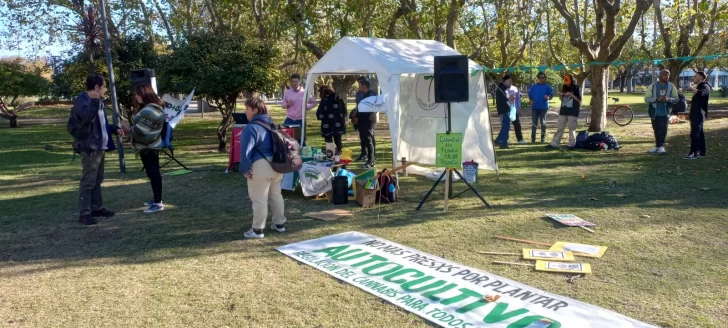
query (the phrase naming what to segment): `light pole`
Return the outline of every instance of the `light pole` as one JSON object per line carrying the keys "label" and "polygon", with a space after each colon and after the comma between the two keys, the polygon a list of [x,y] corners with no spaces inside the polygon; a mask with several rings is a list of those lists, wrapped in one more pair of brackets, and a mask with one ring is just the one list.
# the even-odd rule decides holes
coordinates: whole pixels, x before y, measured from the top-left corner
{"label": "light pole", "polygon": [[[113,116],[113,125],[119,126],[120,117],[119,112],[113,67],[110,49],[110,41],[106,16],[105,5],[105,0],[99,0],[101,10],[101,14],[104,33],[104,45],[106,56],[107,65],[109,77],[109,87],[112,100]],[[121,137],[117,134],[116,138],[118,146],[117,149],[119,157],[120,173],[126,173],[123,145]]]}

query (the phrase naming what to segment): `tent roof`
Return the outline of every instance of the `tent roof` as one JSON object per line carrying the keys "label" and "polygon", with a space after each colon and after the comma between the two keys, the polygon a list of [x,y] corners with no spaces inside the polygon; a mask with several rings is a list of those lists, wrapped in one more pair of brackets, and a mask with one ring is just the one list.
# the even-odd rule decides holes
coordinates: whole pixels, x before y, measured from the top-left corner
{"label": "tent roof", "polygon": [[[398,74],[413,73],[425,74],[434,72],[434,56],[461,55],[457,51],[438,41],[426,40],[408,40],[386,39],[351,37],[343,37],[310,69],[309,74],[329,74],[333,75],[342,74],[380,73]],[[481,67],[476,63],[469,59],[469,66],[471,70]]]}

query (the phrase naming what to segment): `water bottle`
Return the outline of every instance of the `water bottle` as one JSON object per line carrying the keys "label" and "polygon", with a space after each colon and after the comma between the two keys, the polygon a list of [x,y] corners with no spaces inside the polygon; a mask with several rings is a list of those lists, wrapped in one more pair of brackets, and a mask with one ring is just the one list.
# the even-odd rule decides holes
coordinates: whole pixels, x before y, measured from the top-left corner
{"label": "water bottle", "polygon": [[389,202],[391,203],[395,201],[395,186],[393,181],[391,184],[390,182],[388,189],[389,189],[389,193],[388,198]]}

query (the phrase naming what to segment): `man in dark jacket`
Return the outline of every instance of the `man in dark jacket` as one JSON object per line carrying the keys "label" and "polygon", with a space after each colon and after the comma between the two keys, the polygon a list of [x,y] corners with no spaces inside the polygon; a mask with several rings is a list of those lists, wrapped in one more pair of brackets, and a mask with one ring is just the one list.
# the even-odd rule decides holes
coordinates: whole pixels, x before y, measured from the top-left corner
{"label": "man in dark jacket", "polygon": [[687,103],[691,105],[690,114],[691,134],[690,132],[691,144],[690,153],[682,158],[686,159],[694,159],[701,158],[706,156],[706,149],[704,131],[704,122],[707,117],[708,111],[708,105],[711,87],[707,82],[707,76],[704,72],[700,71],[694,75],[693,83],[697,84],[691,101]]}
{"label": "man in dark jacket", "polygon": [[512,83],[510,75],[503,75],[502,82],[497,87],[495,94],[497,112],[500,118],[501,125],[501,129],[496,139],[502,149],[509,149],[508,143],[511,121],[509,116],[510,112],[510,108],[511,101],[508,96],[508,91]]}
{"label": "man in dark jacket", "polygon": [[[357,126],[359,133],[361,145],[361,155],[357,161],[368,161],[362,166],[365,168],[370,168],[374,167],[376,158],[375,153],[376,144],[375,141],[375,117],[376,113],[363,112],[357,112],[357,118],[358,122]],[[362,93],[361,99],[357,99],[357,107],[360,101],[368,97],[375,96],[377,95],[373,90],[370,90],[370,82],[367,80],[360,80],[359,83],[360,92]]]}
{"label": "man in dark jacket", "polygon": [[111,133],[123,136],[125,132],[117,126],[109,125],[102,100],[107,90],[106,82],[102,76],[92,75],[87,78],[86,83],[87,91],[81,93],[75,100],[69,121],[69,130],[83,130],[83,133],[74,132],[73,150],[81,155],[83,169],[80,181],[78,206],[79,214],[79,222],[85,225],[90,225],[98,223],[96,217],[113,217],[115,213],[104,208],[101,191],[101,186],[104,176],[104,161],[106,151],[115,150],[115,146],[111,137]]}

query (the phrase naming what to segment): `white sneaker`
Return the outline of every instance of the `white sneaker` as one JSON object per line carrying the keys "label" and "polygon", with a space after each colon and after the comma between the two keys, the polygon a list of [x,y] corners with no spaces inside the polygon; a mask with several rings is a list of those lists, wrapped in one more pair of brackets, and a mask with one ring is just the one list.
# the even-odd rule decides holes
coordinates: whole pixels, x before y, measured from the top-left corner
{"label": "white sneaker", "polygon": [[148,214],[151,213],[159,212],[164,210],[164,204],[160,202],[161,203],[152,203],[149,208],[143,211],[143,212]]}
{"label": "white sneaker", "polygon": [[251,229],[245,232],[244,235],[245,238],[257,239],[261,239],[264,238],[264,234],[262,232],[259,234],[257,234],[251,227]]}
{"label": "white sneaker", "polygon": [[648,149],[648,153],[654,153],[658,152],[659,147],[658,149],[658,147],[655,147],[653,148],[649,150]]}
{"label": "white sneaker", "polygon": [[665,154],[666,152],[665,148],[663,147],[659,147],[657,151],[658,154]]}
{"label": "white sneaker", "polygon": [[271,229],[281,233],[285,232],[286,230],[284,225],[277,225],[273,223],[271,225]]}
{"label": "white sneaker", "polygon": [[518,140],[518,144],[523,144],[521,145],[526,144],[528,143],[524,140],[520,140],[519,142]]}

